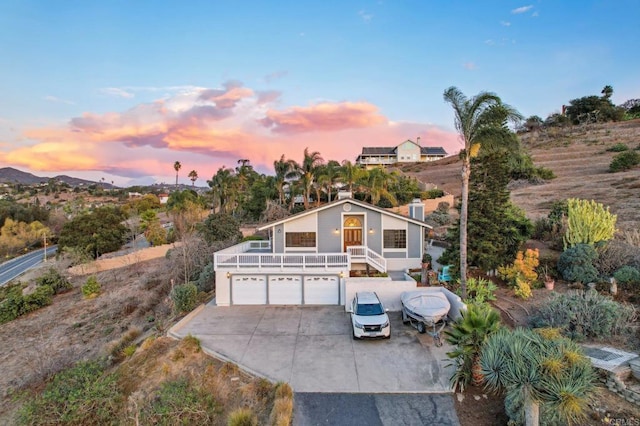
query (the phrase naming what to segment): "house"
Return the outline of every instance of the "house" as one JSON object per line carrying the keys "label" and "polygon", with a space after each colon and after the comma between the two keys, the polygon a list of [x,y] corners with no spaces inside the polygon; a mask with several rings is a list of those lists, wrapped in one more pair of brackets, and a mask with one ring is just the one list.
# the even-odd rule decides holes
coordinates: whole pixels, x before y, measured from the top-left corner
{"label": "house", "polygon": [[418,137],[416,142],[407,140],[394,147],[362,147],[362,153],[356,158],[356,164],[369,168],[372,167],[390,165],[397,163],[416,162],[427,162],[446,157],[447,153],[442,147],[424,147],[420,146],[420,138]]}
{"label": "house", "polygon": [[169,194],[165,193],[162,193],[158,194],[158,199],[159,197],[160,204],[165,204],[167,203],[169,198]]}
{"label": "house", "polygon": [[[262,241],[248,241],[214,253],[214,265],[216,285],[216,304],[221,306],[251,304],[301,305],[312,304],[346,305],[355,291],[377,290],[370,285],[380,285],[381,299],[385,298],[385,292],[395,288],[394,294],[398,303],[400,292],[414,288],[417,283],[404,273],[405,269],[419,267],[425,247],[425,230],[431,229],[424,221],[424,207],[420,200],[413,200],[409,210],[411,217],[403,216],[341,194],[338,200],[265,225],[257,229],[268,232],[269,239]],[[377,278],[350,277],[350,272],[356,270],[378,271],[388,276]],[[396,280],[403,282],[394,287]]]}

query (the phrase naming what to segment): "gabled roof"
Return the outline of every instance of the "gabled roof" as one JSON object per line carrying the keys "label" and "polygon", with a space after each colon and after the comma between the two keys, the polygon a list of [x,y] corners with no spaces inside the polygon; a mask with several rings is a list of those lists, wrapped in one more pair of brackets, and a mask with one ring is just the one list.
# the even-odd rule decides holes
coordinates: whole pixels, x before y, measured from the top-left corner
{"label": "gabled roof", "polygon": [[304,211],[280,220],[272,222],[258,228],[258,230],[264,230],[298,218],[313,214],[320,211],[328,209],[332,207],[347,203],[357,205],[373,211],[378,212],[384,215],[397,218],[427,228],[432,229],[432,227],[425,222],[392,212],[386,210],[375,206],[369,203],[351,198],[346,198],[339,200],[333,201],[324,205]]}
{"label": "gabled roof", "polygon": [[447,152],[441,147],[421,147],[421,154],[428,155],[447,155]]}

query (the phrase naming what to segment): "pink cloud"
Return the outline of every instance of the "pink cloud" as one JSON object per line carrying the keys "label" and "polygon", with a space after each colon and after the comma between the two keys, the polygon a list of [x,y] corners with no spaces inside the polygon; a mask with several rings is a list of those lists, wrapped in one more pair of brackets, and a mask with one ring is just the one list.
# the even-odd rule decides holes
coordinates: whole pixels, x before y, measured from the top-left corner
{"label": "pink cloud", "polygon": [[385,117],[378,113],[378,108],[374,105],[364,102],[348,102],[334,103],[324,102],[308,107],[294,107],[284,111],[268,110],[265,118],[260,121],[266,127],[277,133],[298,133],[318,131],[334,131],[352,128],[364,128],[381,124],[387,121]]}

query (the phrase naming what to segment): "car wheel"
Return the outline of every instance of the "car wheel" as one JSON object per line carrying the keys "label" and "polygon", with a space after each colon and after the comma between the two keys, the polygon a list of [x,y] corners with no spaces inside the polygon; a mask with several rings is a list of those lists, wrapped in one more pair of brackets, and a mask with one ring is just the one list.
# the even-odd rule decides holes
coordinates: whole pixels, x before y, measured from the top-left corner
{"label": "car wheel", "polygon": [[389,335],[384,337],[384,339],[389,340],[391,336],[390,333]]}
{"label": "car wheel", "polygon": [[407,324],[409,323],[409,319],[404,310],[405,309],[401,310],[402,318],[402,320],[403,324]]}
{"label": "car wheel", "polygon": [[418,322],[417,327],[417,329],[420,334],[424,334],[426,331],[426,327],[424,323],[422,322]]}

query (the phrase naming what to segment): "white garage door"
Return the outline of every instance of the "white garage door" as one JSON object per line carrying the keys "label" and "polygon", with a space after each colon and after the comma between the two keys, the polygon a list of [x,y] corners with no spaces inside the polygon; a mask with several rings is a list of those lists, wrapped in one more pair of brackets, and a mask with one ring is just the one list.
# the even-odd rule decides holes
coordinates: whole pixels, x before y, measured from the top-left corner
{"label": "white garage door", "polygon": [[234,275],[232,278],[232,304],[237,305],[262,305],[267,303],[267,288],[266,277],[263,275]]}
{"label": "white garage door", "polygon": [[304,276],[304,303],[312,305],[339,305],[339,278],[336,276]]}
{"label": "white garage door", "polygon": [[278,305],[298,305],[302,304],[302,278],[299,276],[269,276],[269,304]]}

